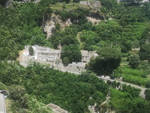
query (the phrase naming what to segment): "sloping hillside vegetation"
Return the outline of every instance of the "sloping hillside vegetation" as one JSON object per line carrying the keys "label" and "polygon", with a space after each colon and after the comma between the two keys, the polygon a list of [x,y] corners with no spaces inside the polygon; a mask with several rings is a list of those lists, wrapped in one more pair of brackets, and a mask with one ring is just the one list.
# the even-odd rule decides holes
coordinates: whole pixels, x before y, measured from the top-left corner
{"label": "sloping hillside vegetation", "polygon": [[[11,5],[6,7],[7,0],[1,0],[0,3],[0,90],[7,90],[9,94],[7,99],[10,101],[9,111],[13,113],[52,113],[52,109],[47,106],[49,103],[53,103],[68,111],[70,113],[90,113],[89,106],[95,107],[96,111],[104,113],[113,111],[117,113],[150,113],[150,104],[149,99],[150,95],[149,91],[150,85],[150,7],[150,2],[140,2],[143,0],[130,0],[132,1],[125,0],[119,3],[115,0],[98,0],[101,4],[99,7],[93,8],[88,5],[80,4],[80,0],[42,0],[36,3],[34,0],[27,2],[23,2],[23,0],[14,0]],[[50,68],[46,65],[36,64],[30,65],[26,68],[21,66],[17,60],[19,53],[27,45],[38,45],[57,49],[61,46],[62,51],[61,58],[65,66],[73,62],[80,62],[82,57],[80,50],[95,51],[99,54],[95,59],[91,59],[90,63],[86,65],[87,72],[76,75],[74,74],[61,72]],[[112,83],[109,81],[106,83],[97,77],[99,76],[105,76],[110,77],[110,79],[116,79],[137,85],[140,87],[146,88],[145,94],[145,98],[140,98],[140,90],[129,86],[122,86],[117,82]],[[53,20],[56,26],[52,31],[52,36],[47,38],[47,35],[43,28],[46,21]],[[69,20],[71,24],[62,28],[60,23],[53,19],[52,14],[59,18],[60,22],[65,22]],[[99,20],[95,23],[90,20]],[[91,0],[88,0],[91,4]]]}

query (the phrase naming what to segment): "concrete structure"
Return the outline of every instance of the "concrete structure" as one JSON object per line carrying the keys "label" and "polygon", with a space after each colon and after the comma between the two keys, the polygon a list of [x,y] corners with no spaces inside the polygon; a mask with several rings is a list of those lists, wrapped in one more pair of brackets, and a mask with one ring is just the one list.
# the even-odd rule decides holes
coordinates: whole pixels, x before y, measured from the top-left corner
{"label": "concrete structure", "polygon": [[0,113],[6,113],[5,98],[5,97],[1,92],[0,94]]}
{"label": "concrete structure", "polygon": [[52,109],[53,113],[67,113],[69,112],[65,110],[58,106],[54,104],[50,103],[51,104],[46,105]]}
{"label": "concrete structure", "polygon": [[29,65],[31,63],[36,62],[49,65],[51,69],[52,68],[65,72],[69,72],[71,73],[80,74],[82,72],[86,71],[85,68],[86,64],[90,61],[91,58],[96,58],[94,57],[98,56],[96,52],[92,51],[89,51],[81,50],[82,58],[81,62],[73,62],[70,64],[67,65],[69,66],[64,66],[61,59],[61,50],[59,49],[60,50],[53,49],[46,47],[42,47],[37,45],[33,45],[35,46],[32,46],[33,52],[35,54],[31,55],[30,54],[29,50],[30,46],[26,46],[24,50],[20,52],[20,57],[18,59],[21,65],[25,66],[25,67]]}
{"label": "concrete structure", "polygon": [[89,62],[92,57],[95,57],[99,55],[94,51],[91,51],[81,50],[82,58],[82,62],[87,63]]}

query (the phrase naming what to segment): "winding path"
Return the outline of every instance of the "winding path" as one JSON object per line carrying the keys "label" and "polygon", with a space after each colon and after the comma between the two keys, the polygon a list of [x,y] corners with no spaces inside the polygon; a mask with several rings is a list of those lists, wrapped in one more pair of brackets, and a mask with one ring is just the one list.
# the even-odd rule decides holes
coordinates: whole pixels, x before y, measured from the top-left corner
{"label": "winding path", "polygon": [[98,78],[103,80],[106,81],[117,82],[121,84],[133,87],[141,90],[141,91],[139,95],[140,96],[145,99],[145,91],[147,88],[142,87],[131,83],[125,82],[120,80],[112,79],[108,77],[100,76],[98,76]]}

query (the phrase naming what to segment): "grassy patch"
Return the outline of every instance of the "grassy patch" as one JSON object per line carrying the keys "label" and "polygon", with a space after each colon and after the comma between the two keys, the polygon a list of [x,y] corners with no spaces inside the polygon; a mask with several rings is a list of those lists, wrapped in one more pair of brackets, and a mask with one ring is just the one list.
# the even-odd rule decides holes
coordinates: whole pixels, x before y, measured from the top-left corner
{"label": "grassy patch", "polygon": [[149,113],[149,105],[148,101],[146,101],[143,99],[139,97],[131,98],[129,93],[120,91],[115,89],[111,89],[111,98],[110,100],[111,108],[117,112],[118,113]]}
{"label": "grassy patch", "polygon": [[77,9],[80,7],[85,8],[90,8],[88,6],[82,5],[78,3],[68,3],[70,4],[62,3],[57,3],[53,5],[51,5],[52,10],[55,11],[60,11],[64,10],[65,11],[69,11]]}
{"label": "grassy patch", "polygon": [[116,77],[122,77],[124,81],[135,84],[143,86],[145,86],[150,79],[150,78],[149,78],[146,76],[144,71],[143,70],[128,68],[130,67],[120,67],[115,74]]}

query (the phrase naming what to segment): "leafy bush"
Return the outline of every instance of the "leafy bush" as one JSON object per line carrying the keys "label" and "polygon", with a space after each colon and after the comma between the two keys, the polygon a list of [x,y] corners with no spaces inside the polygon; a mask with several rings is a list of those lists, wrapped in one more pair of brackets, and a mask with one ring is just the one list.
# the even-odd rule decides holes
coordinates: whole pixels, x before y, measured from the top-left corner
{"label": "leafy bush", "polygon": [[34,55],[34,51],[31,45],[29,48],[29,53],[31,56]]}
{"label": "leafy bush", "polygon": [[38,101],[37,100],[35,97],[31,97],[31,95],[28,100],[29,100],[28,104],[29,108],[27,109],[29,109],[29,113],[53,113],[51,109],[46,105]]}
{"label": "leafy bush", "polygon": [[150,81],[149,79],[146,83],[146,87],[149,88],[150,88]]}
{"label": "leafy bush", "polygon": [[0,90],[7,90],[7,86],[1,82],[0,83]]}
{"label": "leafy bush", "polygon": [[130,86],[123,85],[122,88],[122,90],[121,91],[129,93],[132,97],[139,97],[140,91],[140,89],[137,89]]}
{"label": "leafy bush", "polygon": [[0,5],[5,5],[8,0],[1,0],[0,3]]}
{"label": "leafy bush", "polygon": [[124,81],[132,83],[139,85],[146,86],[147,82],[148,84],[149,78],[146,77],[144,71],[142,70],[134,69],[127,67],[120,67],[122,68],[117,68],[119,69],[115,70],[114,76],[118,77],[122,77]]}
{"label": "leafy bush", "polygon": [[140,59],[138,55],[133,55],[129,56],[128,60],[129,58],[129,65],[133,68],[137,68],[140,62]]}
{"label": "leafy bush", "polygon": [[67,65],[69,63],[76,62],[80,62],[81,60],[81,55],[80,48],[78,46],[74,45],[67,45],[69,46],[64,46],[62,49],[61,58],[64,64]]}
{"label": "leafy bush", "polygon": [[146,100],[148,100],[149,102],[150,98],[150,90],[148,88],[145,92],[146,98],[145,96]]}
{"label": "leafy bush", "polygon": [[107,75],[108,75],[112,74],[113,70],[117,68],[120,64],[121,58],[120,54],[121,54],[120,50],[115,48],[102,48],[102,50],[101,48],[99,52],[98,50],[99,56],[95,58],[97,59],[91,59],[90,63],[88,64],[87,69],[88,69],[98,74],[99,75],[104,75],[102,74]]}
{"label": "leafy bush", "polygon": [[[36,111],[40,110],[41,109],[37,108],[34,107],[40,105],[40,103],[48,104],[50,103],[54,103],[67,110],[73,113],[83,113],[88,111],[88,107],[89,105],[93,105],[96,103],[98,105],[105,100],[105,95],[106,95],[108,91],[108,87],[104,82],[100,80],[94,75],[89,74],[85,74],[80,76],[75,76],[74,74],[66,73],[65,73],[51,69],[49,67],[36,64],[30,66],[26,68],[24,68],[17,64],[1,63],[0,66],[0,80],[6,84],[11,86],[9,90],[10,92],[10,97],[15,100],[16,106],[14,109],[22,108],[23,109],[27,109],[32,111],[31,107]],[[31,102],[32,106],[29,106],[29,102],[33,100],[29,98],[30,95],[35,96],[39,103],[32,104],[36,101]]]}
{"label": "leafy bush", "polygon": [[141,46],[140,51],[140,57],[142,60],[146,60],[150,61],[150,44],[145,44]]}
{"label": "leafy bush", "polygon": [[80,37],[81,43],[81,48],[86,49],[84,50],[89,50],[89,51],[93,50],[93,46],[96,45],[96,44],[98,40],[98,36],[95,32],[91,31],[87,31],[85,30],[83,31],[82,31],[79,37]]}
{"label": "leafy bush", "polygon": [[150,105],[149,107],[150,103],[149,102],[144,100],[144,99],[137,97],[131,99],[129,95],[130,95],[130,94],[126,92],[122,92],[115,89],[111,89],[111,97],[110,102],[113,110],[114,109],[116,112],[121,113],[126,113],[130,111],[130,113],[149,113]]}
{"label": "leafy bush", "polygon": [[28,107],[27,102],[28,100],[26,96],[25,97],[26,92],[25,88],[21,86],[16,86],[14,85],[10,87],[9,90],[10,94],[10,98],[11,98],[17,102],[18,104],[19,102],[19,105],[23,108],[27,108]]}

